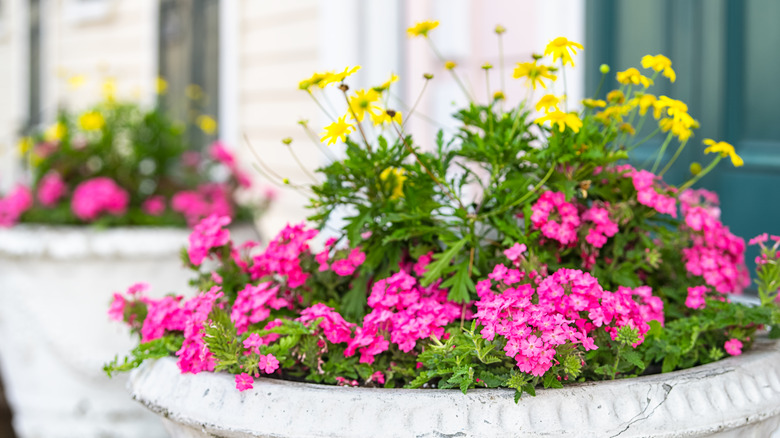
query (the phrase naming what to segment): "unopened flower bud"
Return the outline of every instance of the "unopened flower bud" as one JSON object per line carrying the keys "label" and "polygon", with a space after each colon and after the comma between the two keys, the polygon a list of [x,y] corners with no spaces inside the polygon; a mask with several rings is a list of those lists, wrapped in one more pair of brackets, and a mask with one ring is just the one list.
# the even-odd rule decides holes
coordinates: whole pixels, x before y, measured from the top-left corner
{"label": "unopened flower bud", "polygon": [[503,26],[499,24],[498,26],[497,24],[494,30],[496,34],[500,35],[506,32],[506,28]]}
{"label": "unopened flower bud", "polygon": [[349,89],[348,85],[342,83],[338,85],[339,90],[340,90],[344,92],[348,91]]}
{"label": "unopened flower bud", "polygon": [[427,73],[426,73],[422,76],[427,80],[431,80],[433,78],[433,74]]}
{"label": "unopened flower bud", "polygon": [[690,164],[690,171],[693,176],[695,176],[702,172],[702,167],[700,163],[696,162],[694,162]]}
{"label": "unopened flower bud", "polygon": [[290,182],[288,178],[284,178],[282,181],[285,185],[289,185],[290,183]]}
{"label": "unopened flower bud", "polygon": [[282,143],[289,146],[292,142],[294,140],[290,137],[287,137],[282,139]]}
{"label": "unopened flower bud", "polygon": [[601,64],[599,68],[599,71],[603,74],[608,74],[610,70],[610,69],[609,65],[605,64]]}
{"label": "unopened flower bud", "polygon": [[450,70],[454,69],[457,65],[454,61],[446,61],[445,64],[445,69]]}
{"label": "unopened flower bud", "polygon": [[485,70],[489,70],[493,68],[493,66],[489,63],[484,63],[481,68]]}
{"label": "unopened flower bud", "polygon": [[543,55],[535,53],[533,53],[532,56],[533,59],[537,61],[543,58]]}

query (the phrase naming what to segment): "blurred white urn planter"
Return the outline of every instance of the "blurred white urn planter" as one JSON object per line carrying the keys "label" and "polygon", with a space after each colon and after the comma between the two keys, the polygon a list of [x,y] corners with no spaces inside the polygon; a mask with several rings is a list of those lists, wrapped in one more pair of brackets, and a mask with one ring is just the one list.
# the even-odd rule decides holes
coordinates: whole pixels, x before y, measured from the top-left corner
{"label": "blurred white urn planter", "polygon": [[[123,292],[136,281],[149,283],[153,297],[172,292],[183,293],[188,287],[189,272],[182,265],[179,253],[186,245],[189,232],[185,229],[159,228],[124,228],[99,230],[89,227],[58,227],[19,225],[9,229],[0,229],[0,368],[17,435],[21,438],[158,437],[167,436],[159,420],[126,396],[124,375],[109,379],[102,371],[102,365],[116,355],[128,353],[134,344],[124,325],[108,320],[107,311],[113,292]],[[248,226],[241,233],[251,233]]]}
{"label": "blurred white urn planter", "polygon": [[455,390],[419,390],[336,387],[261,378],[255,380],[254,389],[241,392],[236,390],[233,376],[220,373],[180,374],[173,358],[148,361],[131,374],[129,388],[134,398],[164,418],[166,426],[173,438],[218,437],[474,437],[561,436],[592,437],[766,437],[777,436],[780,425],[780,343],[759,339],[755,349],[740,356],[684,371],[615,381],[569,385],[563,389],[539,390],[536,397],[525,396],[515,405],[512,390],[474,390],[465,395]]}

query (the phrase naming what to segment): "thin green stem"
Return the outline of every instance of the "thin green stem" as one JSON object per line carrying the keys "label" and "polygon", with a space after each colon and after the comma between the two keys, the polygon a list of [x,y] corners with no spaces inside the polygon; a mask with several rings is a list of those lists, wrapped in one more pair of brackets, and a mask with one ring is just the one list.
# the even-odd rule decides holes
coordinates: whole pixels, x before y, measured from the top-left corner
{"label": "thin green stem", "polygon": [[335,122],[335,119],[330,113],[319,101],[313,94],[310,89],[306,89],[307,94],[308,94],[315,103],[332,122]]}
{"label": "thin green stem", "polygon": [[[461,89],[465,95],[471,102],[475,102],[475,100],[471,93],[468,90],[460,78],[455,72],[453,67],[453,69],[448,69],[448,70]],[[446,61],[435,46],[430,38],[426,37],[426,39],[435,55],[443,65]]]}
{"label": "thin green stem", "polygon": [[404,121],[404,125],[406,124],[411,117],[411,116],[415,111],[425,91],[430,80],[426,76],[425,81],[423,87],[415,102],[407,114],[406,120]]}
{"label": "thin green stem", "polygon": [[658,155],[652,168],[650,172],[655,173],[664,155],[667,148],[673,137],[673,133],[670,132],[662,145],[659,151]]}
{"label": "thin green stem", "polygon": [[717,155],[715,159],[704,169],[692,178],[687,182],[678,188],[678,193],[681,193],[685,190],[690,187],[697,182],[711,171],[718,163],[722,159],[722,155]]}
{"label": "thin green stem", "polygon": [[663,176],[677,159],[685,147],[687,143],[687,140],[682,142],[673,156],[663,169],[662,169],[658,175],[659,176]]}
{"label": "thin green stem", "polygon": [[566,75],[565,71],[566,71],[564,63],[563,58],[561,58],[561,73],[563,78],[564,86],[564,108],[565,112],[568,112],[568,92]]}
{"label": "thin green stem", "polygon": [[349,99],[347,93],[347,89],[346,85],[342,84],[340,88],[343,94],[348,108],[352,116],[355,120],[355,122],[362,137],[369,153],[373,153],[371,146],[366,135],[364,131],[361,123],[356,114],[353,107],[350,104]]}

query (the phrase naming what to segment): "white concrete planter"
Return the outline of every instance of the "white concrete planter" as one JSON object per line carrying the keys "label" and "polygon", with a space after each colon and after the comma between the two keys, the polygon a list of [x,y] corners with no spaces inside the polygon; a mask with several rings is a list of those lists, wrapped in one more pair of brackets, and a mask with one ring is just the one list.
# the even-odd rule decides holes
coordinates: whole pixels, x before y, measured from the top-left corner
{"label": "white concrete planter", "polygon": [[153,228],[124,228],[99,231],[89,227],[53,227],[20,225],[9,229],[0,229],[0,367],[8,400],[13,412],[15,429],[20,438],[158,437],[167,436],[159,421],[147,411],[127,398],[124,375],[109,379],[102,371],[102,365],[118,354],[125,355],[135,344],[124,325],[108,320],[107,311],[113,292],[123,292],[132,284],[141,281],[150,283],[152,296],[161,296],[170,292],[185,293],[191,274],[181,266],[179,252],[186,245],[189,232],[185,229]]}
{"label": "white concrete planter", "polygon": [[715,363],[679,372],[615,381],[569,385],[563,389],[539,390],[536,397],[525,396],[515,405],[512,390],[474,390],[465,395],[455,390],[421,390],[354,388],[287,382],[264,378],[255,381],[254,389],[243,392],[236,391],[233,376],[209,373],[181,375],[172,357],[145,363],[130,376],[129,388],[133,397],[164,418],[173,438],[222,437],[512,437],[520,436],[633,437],[764,437],[777,436],[780,425],[780,343],[760,340],[753,351]]}

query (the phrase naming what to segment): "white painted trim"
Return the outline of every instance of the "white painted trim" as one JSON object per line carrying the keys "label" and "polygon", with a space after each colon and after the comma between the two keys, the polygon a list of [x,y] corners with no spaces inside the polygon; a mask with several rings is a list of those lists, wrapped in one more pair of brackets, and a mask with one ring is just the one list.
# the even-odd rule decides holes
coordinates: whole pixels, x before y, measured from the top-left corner
{"label": "white painted trim", "polygon": [[239,96],[240,40],[240,25],[239,0],[222,0],[219,4],[219,108],[218,118],[220,139],[234,149],[238,149],[240,140],[239,111],[240,100]]}
{"label": "white painted trim", "polygon": [[117,11],[119,0],[65,0],[63,7],[63,15],[66,22],[75,25],[82,25],[103,22],[110,19]]}

